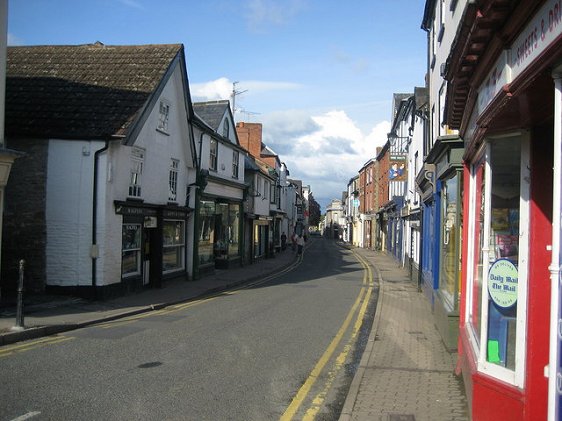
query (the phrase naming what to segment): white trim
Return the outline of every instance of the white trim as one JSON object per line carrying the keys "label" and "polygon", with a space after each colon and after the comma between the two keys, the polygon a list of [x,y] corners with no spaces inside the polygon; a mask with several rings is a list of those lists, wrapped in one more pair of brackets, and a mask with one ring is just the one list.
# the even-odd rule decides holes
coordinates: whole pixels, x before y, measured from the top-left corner
{"label": "white trim", "polygon": [[[491,211],[492,181],[493,177],[491,162],[494,158],[491,154],[491,145],[494,139],[488,139],[480,152],[478,160],[470,166],[470,184],[469,188],[470,200],[467,277],[467,293],[465,315],[468,327],[468,338],[477,357],[477,370],[498,379],[523,389],[525,381],[527,306],[528,284],[530,209],[530,137],[528,132],[509,133],[504,137],[519,137],[521,146],[520,167],[519,235],[518,274],[518,286],[515,353],[515,370],[509,369],[487,361],[487,349],[489,306],[489,294],[486,279],[489,269],[490,259]],[[472,322],[473,299],[479,299],[473,295],[476,264],[475,243],[476,217],[481,205],[476,199],[475,171],[482,163],[483,158],[485,163],[484,188],[482,194],[484,198],[484,213],[483,230],[480,234],[483,243],[481,294],[480,336],[478,338]]]}
{"label": "white trim", "polygon": [[562,410],[558,405],[557,377],[559,373],[559,346],[561,339],[559,335],[560,293],[560,266],[562,262],[560,257],[561,224],[559,216],[562,211],[562,141],[562,77],[561,68],[557,68],[553,73],[553,77],[555,85],[554,96],[554,149],[553,180],[552,241],[552,255],[550,267],[551,291],[550,336],[548,394],[548,421],[555,421]]}

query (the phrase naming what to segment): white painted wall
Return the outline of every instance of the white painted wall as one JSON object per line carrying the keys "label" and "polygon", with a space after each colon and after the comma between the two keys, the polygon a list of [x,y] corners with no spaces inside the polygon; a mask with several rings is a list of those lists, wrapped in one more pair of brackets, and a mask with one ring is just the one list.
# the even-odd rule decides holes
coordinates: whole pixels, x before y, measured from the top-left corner
{"label": "white painted wall", "polygon": [[[92,285],[91,266],[93,178],[95,151],[105,146],[105,142],[51,140],[49,145],[47,191],[47,284],[65,286]],[[168,204],[168,181],[171,158],[178,159],[180,163],[178,174],[178,205],[185,206],[187,185],[195,180],[187,117],[182,88],[182,74],[178,66],[160,96],[171,105],[168,132],[164,134],[156,129],[158,122],[159,100],[150,114],[134,145],[145,149],[145,160],[141,183],[143,203]],[[100,154],[98,186],[98,236],[99,257],[97,261],[97,285],[106,285],[121,282],[121,268],[122,216],[115,213],[114,200],[126,200],[128,196],[132,147],[123,145],[120,140],[114,140],[106,152]],[[188,268],[192,267],[193,245],[193,236],[187,234]]]}
{"label": "white painted wall", "polygon": [[46,264],[47,284],[61,286],[80,286],[91,285],[91,266],[90,251],[92,236],[93,163],[95,151],[104,146],[105,142],[85,141],[49,140],[46,198],[46,219],[47,233]]}

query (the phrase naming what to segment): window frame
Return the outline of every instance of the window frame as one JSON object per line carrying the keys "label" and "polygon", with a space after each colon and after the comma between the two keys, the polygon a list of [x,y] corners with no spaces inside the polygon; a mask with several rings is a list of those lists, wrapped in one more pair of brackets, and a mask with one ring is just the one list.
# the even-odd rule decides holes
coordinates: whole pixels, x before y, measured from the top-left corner
{"label": "window frame", "polygon": [[[469,207],[469,222],[466,298],[465,315],[469,342],[477,358],[477,370],[488,375],[520,388],[525,386],[526,351],[527,345],[527,300],[529,283],[530,191],[530,142],[528,132],[523,132],[485,139],[484,143],[470,166]],[[487,361],[487,347],[489,312],[489,296],[487,279],[489,267],[491,221],[492,169],[491,142],[498,139],[507,137],[519,137],[521,144],[520,170],[519,230],[518,285],[515,352],[515,366],[513,370],[491,362]],[[476,213],[481,205],[477,203],[475,178],[477,169],[481,163],[485,164],[484,185],[484,221],[483,234],[482,283],[481,297],[474,297],[473,291],[476,253],[475,237],[476,221]],[[475,299],[480,299],[481,312],[479,321],[480,327],[479,335],[472,324],[472,310]]]}
{"label": "window frame", "polygon": [[240,155],[238,151],[237,150],[233,150],[233,154],[232,173],[232,178],[238,179],[239,177],[239,165]]}
{"label": "window frame", "polygon": [[177,202],[178,190],[179,161],[178,159],[171,158],[170,164],[168,182],[169,180],[169,187],[168,200],[172,202]]}
{"label": "window frame", "polygon": [[166,244],[164,237],[162,246],[163,250],[163,257],[165,254],[166,250],[170,250],[174,249],[179,257],[180,261],[179,266],[171,269],[164,269],[164,261],[163,264],[163,274],[167,274],[175,272],[185,270],[185,260],[186,238],[186,227],[185,220],[177,219],[163,219],[163,225],[170,224],[180,224],[182,233],[181,234],[181,238],[182,242],[175,242],[175,241],[171,244]]}
{"label": "window frame", "polygon": [[209,170],[211,170],[216,172],[218,169],[218,141],[215,139],[211,137],[210,141],[209,156]]}
{"label": "window frame", "polygon": [[130,160],[131,159],[130,175],[128,191],[128,197],[135,198],[142,198],[142,177],[144,166],[146,153],[145,149],[137,147],[133,147],[131,150]]}
{"label": "window frame", "polygon": [[165,100],[160,100],[159,105],[159,110],[157,128],[158,131],[168,134],[169,126],[169,118],[171,107],[170,102]]}

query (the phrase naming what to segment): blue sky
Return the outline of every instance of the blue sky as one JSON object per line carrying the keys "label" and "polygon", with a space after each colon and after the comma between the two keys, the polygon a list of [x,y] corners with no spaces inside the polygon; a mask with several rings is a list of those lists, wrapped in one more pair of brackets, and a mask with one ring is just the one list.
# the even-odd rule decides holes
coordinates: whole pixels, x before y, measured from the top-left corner
{"label": "blue sky", "polygon": [[188,73],[193,101],[228,99],[234,82],[238,82],[236,89],[244,92],[236,97],[236,121],[263,122],[264,141],[288,166],[291,176],[311,186],[312,192],[323,208],[330,199],[339,198],[347,183],[385,141],[390,125],[392,93],[413,92],[414,86],[423,86],[426,69],[426,33],[420,29],[425,0],[231,0],[91,0],[87,1],[55,0],[11,0],[9,4],[8,39],[10,45],[83,44],[99,41],[109,45],[180,43],[185,44]]}

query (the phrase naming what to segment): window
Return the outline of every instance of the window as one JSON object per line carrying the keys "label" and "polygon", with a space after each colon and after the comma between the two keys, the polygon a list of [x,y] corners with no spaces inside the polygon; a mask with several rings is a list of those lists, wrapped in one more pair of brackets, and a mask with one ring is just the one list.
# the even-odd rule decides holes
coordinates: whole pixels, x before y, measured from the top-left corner
{"label": "window", "polygon": [[223,129],[223,135],[225,138],[229,138],[230,127],[229,122],[228,120],[224,120]]}
{"label": "window", "polygon": [[164,101],[160,101],[159,110],[158,130],[165,132],[168,132],[168,125],[169,119],[170,105]]}
{"label": "window", "polygon": [[457,308],[460,279],[458,252],[460,239],[458,234],[460,233],[459,225],[460,221],[459,213],[460,209],[460,182],[461,178],[460,174],[455,174],[452,178],[442,181],[441,198],[441,218],[442,222],[440,270],[439,288],[444,300],[448,305],[451,311]]}
{"label": "window", "polygon": [[140,222],[133,224],[124,224],[122,230],[122,275],[125,276],[139,275],[140,271],[141,255],[140,257],[141,245],[141,235],[142,231]]}
{"label": "window", "polygon": [[512,136],[493,140],[484,147],[480,159],[472,166],[470,192],[469,244],[467,298],[467,318],[471,340],[479,356],[478,369],[509,383],[522,387],[524,378],[525,333],[527,281],[528,241],[529,201],[528,140],[519,136]]}
{"label": "window", "polygon": [[141,197],[141,181],[143,169],[145,151],[140,148],[133,148],[131,154],[131,169],[130,173],[129,196],[132,197]]}
{"label": "window", "polygon": [[200,223],[199,230],[199,240],[198,245],[199,253],[199,264],[204,265],[214,263],[213,245],[215,238],[215,203],[212,201],[208,201],[202,200],[199,210],[199,219]]}
{"label": "window", "polygon": [[210,142],[210,154],[209,169],[214,170],[212,171],[217,171],[218,163],[218,143],[215,139],[211,139]]}
{"label": "window", "polygon": [[438,37],[438,41],[441,42],[443,38],[445,29],[445,0],[440,0],[439,12],[440,18],[440,27]]}
{"label": "window", "polygon": [[169,194],[168,201],[177,201],[177,187],[178,181],[179,161],[175,159],[171,159],[170,167],[169,172]]}
{"label": "window", "polygon": [[164,273],[183,269],[184,265],[184,252],[185,248],[184,231],[184,221],[178,220],[165,220],[163,223],[163,271]]}
{"label": "window", "polygon": [[235,150],[233,152],[233,158],[232,173],[232,177],[234,178],[238,178],[239,174],[239,152]]}

